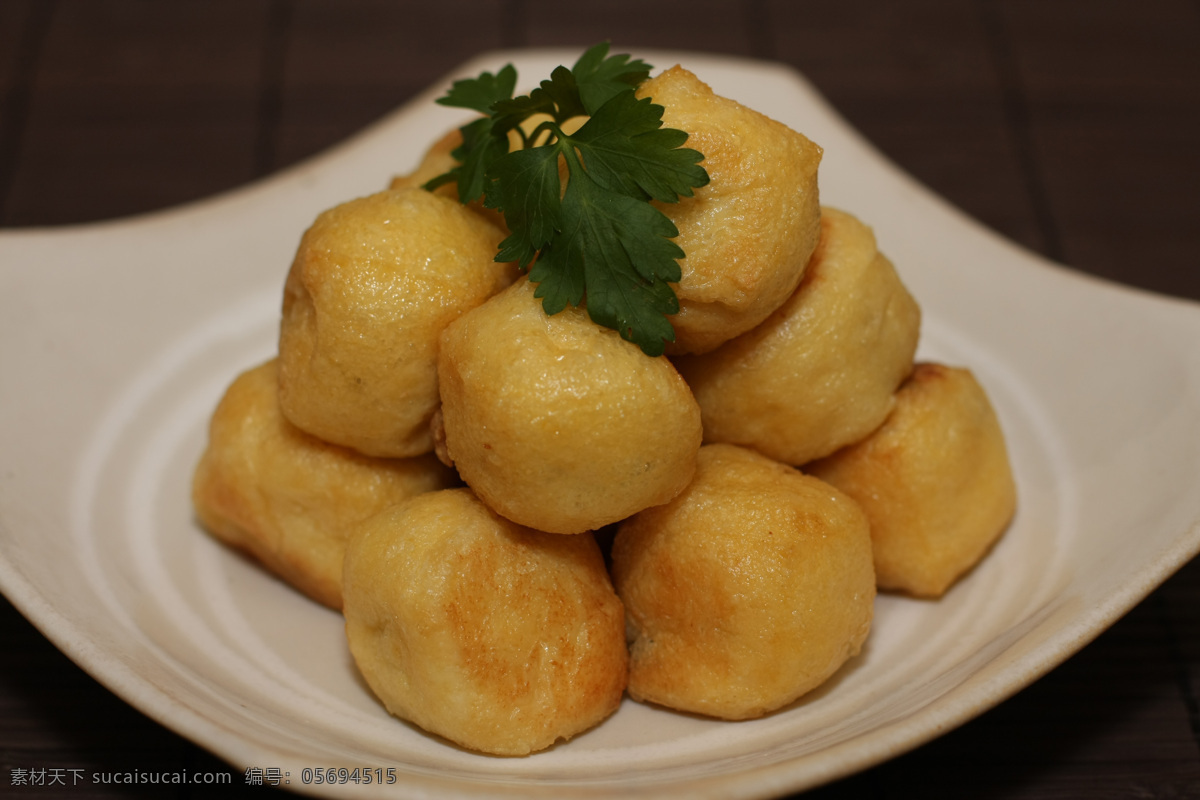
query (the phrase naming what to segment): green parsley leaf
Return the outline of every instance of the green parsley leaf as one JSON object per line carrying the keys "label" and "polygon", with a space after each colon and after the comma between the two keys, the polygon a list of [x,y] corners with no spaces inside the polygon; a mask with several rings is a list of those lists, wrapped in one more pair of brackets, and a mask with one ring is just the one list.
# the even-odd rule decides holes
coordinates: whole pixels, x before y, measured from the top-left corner
{"label": "green parsley leaf", "polygon": [[679,312],[678,301],[669,283],[681,279],[678,261],[684,253],[670,238],[679,233],[669,219],[648,203],[607,190],[584,172],[574,174],[567,184],[562,201],[562,230],[553,236],[530,271],[530,280],[539,284],[534,296],[543,298],[543,306],[547,313],[556,313],[567,305],[580,305],[586,286],[586,306],[589,316],[599,324],[614,329],[649,355],[662,355],[665,342],[674,340],[674,330],[665,316]]}
{"label": "green parsley leaf", "polygon": [[430,191],[443,183],[456,182],[460,202],[466,204],[481,196],[488,180],[487,172],[494,161],[508,152],[507,141],[494,135],[494,121],[489,118],[481,118],[460,129],[463,140],[462,144],[452,151],[452,156],[460,162],[458,166],[425,185]]}
{"label": "green parsley leaf", "polygon": [[473,79],[456,80],[446,95],[436,100],[438,104],[450,107],[466,108],[485,114],[491,114],[493,104],[501,100],[511,98],[516,85],[517,73],[514,67],[509,63],[495,75],[485,72]]}
{"label": "green parsley leaf", "polygon": [[549,114],[558,123],[587,113],[580,98],[578,85],[572,72],[561,65],[553,71],[550,79],[542,81],[538,88],[534,89],[529,95],[498,103],[493,107],[497,117],[503,119],[519,116],[523,119],[534,114]]}
{"label": "green parsley leaf", "polygon": [[[506,139],[491,117],[486,116],[460,128],[463,143],[451,153],[460,163],[458,167],[426,183],[426,188],[431,190],[454,181],[457,185],[460,202],[466,204],[482,196],[487,169],[495,159],[509,151]],[[471,109],[489,115],[493,106],[497,103],[511,98],[516,84],[517,72],[510,63],[495,75],[485,72],[476,78],[455,81],[446,95],[436,101],[441,105]]]}
{"label": "green parsley leaf", "polygon": [[[459,165],[425,185],[429,189],[455,180],[462,203],[483,199],[485,206],[501,211],[511,234],[500,244],[497,261],[515,261],[538,286],[536,292],[547,314],[556,314],[569,306],[584,306],[593,321],[613,329],[651,355],[661,355],[675,334],[668,317],[680,310],[672,285],[682,279],[678,260],[685,254],[673,240],[679,230],[651,201],[673,203],[709,182],[699,151],[684,148],[687,132],[662,127],[663,107],[635,96],[636,87],[648,77],[651,66],[626,55],[609,56],[607,42],[588,49],[571,69],[559,66],[528,95],[512,97],[516,74],[511,65],[473,80],[456,81],[442,103],[476,110],[487,115],[462,127],[463,144],[453,152]],[[566,134],[563,123],[577,117],[588,117],[574,134]],[[549,117],[530,132],[522,127],[535,114]],[[516,131],[523,146],[509,152],[509,134]]]}
{"label": "green parsley leaf", "polygon": [[562,192],[558,167],[559,149],[552,147],[536,147],[513,151],[496,160],[489,174],[491,180],[486,189],[485,206],[502,210],[511,233],[501,244],[496,259],[500,261],[516,261],[522,269],[528,267],[538,254],[555,236],[562,226],[560,196]]}
{"label": "green parsley leaf", "polygon": [[638,99],[631,91],[616,95],[596,112],[570,139],[580,153],[589,173],[605,187],[636,197],[638,188],[652,199],[662,202],[676,202],[680,196],[693,196],[693,189],[709,182],[706,171],[696,163],[702,157],[697,151],[681,148],[688,135],[682,131],[661,128],[663,107],[655,104],[648,98]]}
{"label": "green parsley leaf", "polygon": [[637,88],[649,75],[652,66],[640,60],[629,61],[630,56],[621,54],[606,58],[609,45],[605,42],[590,47],[574,65],[571,71],[578,85],[580,98],[586,113],[593,114],[614,95]]}

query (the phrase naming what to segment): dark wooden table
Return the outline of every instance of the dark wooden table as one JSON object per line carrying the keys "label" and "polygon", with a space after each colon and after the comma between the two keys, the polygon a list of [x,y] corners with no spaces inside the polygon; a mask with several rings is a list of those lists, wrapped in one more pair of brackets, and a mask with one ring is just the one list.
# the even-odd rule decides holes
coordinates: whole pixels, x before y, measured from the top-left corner
{"label": "dark wooden table", "polygon": [[[916,177],[1003,235],[1079,270],[1148,289],[1200,300],[1200,4],[1193,0],[857,0],[751,2],[628,0],[582,4],[528,0],[401,2],[317,0],[0,0],[0,226],[60,225],[128,215],[199,198],[271,173],[352,134],[482,50],[537,45],[583,46],[606,38],[623,48],[678,48],[778,60],[796,66],[875,144]],[[907,755],[811,793],[821,798],[1200,798],[1200,562],[1194,561],[1066,664],[984,716]],[[0,797],[121,797],[129,791],[84,781],[72,786],[14,787],[16,770],[225,770],[229,767],[122,703],[57,651],[5,601],[0,610]],[[136,796],[197,797],[232,793],[192,786]],[[235,786],[236,791],[262,796],[266,788]]]}

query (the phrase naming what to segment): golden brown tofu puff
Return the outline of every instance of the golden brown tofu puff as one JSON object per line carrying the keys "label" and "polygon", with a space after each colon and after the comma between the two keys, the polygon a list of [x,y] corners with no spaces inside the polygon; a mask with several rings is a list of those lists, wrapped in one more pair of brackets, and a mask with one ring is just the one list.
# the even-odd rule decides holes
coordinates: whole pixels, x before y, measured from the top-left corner
{"label": "golden brown tofu puff", "polygon": [[375,459],[316,439],[288,423],[280,413],[277,396],[277,360],[272,360],[239,375],[227,390],[210,420],[208,443],[194,474],[193,501],[197,515],[212,535],[257,557],[266,567],[311,598],[334,609],[341,608],[342,558],[349,529],[367,516],[416,494],[456,485],[457,477],[430,455],[407,459]]}
{"label": "golden brown tofu puff", "polygon": [[314,436],[378,457],[409,457],[432,451],[433,444],[428,424],[438,404],[436,357],[439,334],[448,323],[510,283],[517,274],[513,265],[493,261],[504,232],[456,202],[416,188],[386,191],[344,203],[322,213],[304,235],[286,281],[280,335],[280,398],[284,414],[291,422]]}
{"label": "golden brown tofu puff", "polygon": [[645,510],[620,525],[613,544],[613,579],[626,610],[631,639],[628,693],[635,699],[725,719],[749,719],[776,710],[821,684],[860,650],[872,622],[875,590],[867,518],[854,501],[826,483],[746,449],[720,444],[702,447],[695,479],[683,493],[666,505]]}
{"label": "golden brown tofu puff", "polygon": [[819,237],[820,211],[817,177],[822,149],[787,126],[715,93],[694,75],[678,65],[645,82],[636,93],[664,106],[663,125],[688,132],[686,147],[702,151],[711,183],[675,204],[656,204],[680,229],[676,242],[684,251],[681,282],[675,287],[682,310],[672,318],[677,338],[667,353],[703,353],[757,325],[794,293]]}
{"label": "golden brown tofu puff", "polygon": [[614,331],[594,324],[582,309],[572,307],[548,317],[528,280],[523,279],[447,326],[442,338],[438,363],[446,450],[464,481],[492,508],[515,522],[543,531],[572,534],[595,529],[674,497],[690,480],[701,438],[700,413],[687,386],[666,357],[649,357]]}
{"label": "golden brown tofu puff", "polygon": [[985,392],[969,370],[923,362],[897,392],[895,407],[883,425],[866,439],[806,468],[858,500],[870,520],[878,587],[937,598],[981,559],[1009,524],[1016,507],[1016,488],[1000,423]]}
{"label": "golden brown tofu puff", "polygon": [[505,756],[527,755],[591,728],[615,711],[622,698],[627,671],[623,610],[611,586],[600,551],[590,534],[565,537],[533,531],[496,515],[465,488],[422,495],[367,520],[352,537],[345,560],[345,620],[350,649],[366,681],[391,713],[470,749]]}
{"label": "golden brown tofu puff", "polygon": [[674,359],[702,409],[705,441],[732,443],[752,447],[784,463],[801,465],[863,438],[880,425],[891,408],[895,390],[911,370],[920,330],[920,309],[901,282],[891,262],[878,251],[872,230],[851,215],[827,207],[822,214],[822,238],[799,288],[787,302],[758,327],[708,354]]}

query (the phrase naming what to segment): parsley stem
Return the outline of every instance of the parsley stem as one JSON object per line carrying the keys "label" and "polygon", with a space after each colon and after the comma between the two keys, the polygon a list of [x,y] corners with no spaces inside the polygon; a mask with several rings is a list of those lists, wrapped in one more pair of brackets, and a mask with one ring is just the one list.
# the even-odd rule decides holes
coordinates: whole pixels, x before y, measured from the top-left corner
{"label": "parsley stem", "polygon": [[[557,122],[551,120],[547,120],[538,125],[531,134],[528,140],[536,144],[543,135],[546,135],[546,139],[539,146],[554,144],[565,137]],[[530,146],[527,141],[526,146]]]}

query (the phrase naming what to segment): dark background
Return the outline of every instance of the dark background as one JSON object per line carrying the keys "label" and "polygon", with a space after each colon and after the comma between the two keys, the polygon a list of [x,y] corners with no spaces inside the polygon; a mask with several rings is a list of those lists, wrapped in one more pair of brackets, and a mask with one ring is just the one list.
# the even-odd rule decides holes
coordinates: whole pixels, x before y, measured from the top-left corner
{"label": "dark background", "polygon": [[[313,0],[0,0],[0,227],[63,225],[136,214],[200,198],[270,174],[352,135],[483,50],[544,45],[581,47],[609,38],[618,49],[675,48],[783,61],[801,70],[851,123],[903,168],[973,216],[1015,241],[1078,270],[1158,292],[1200,299],[1200,2],[1185,0],[834,0],[827,2],[738,2],[634,0],[583,4],[526,0],[402,2]],[[1200,798],[1200,562],[1195,560],[1066,664],[992,711],[910,754],[811,793],[816,798]],[[0,612],[0,797],[124,797],[115,787],[11,787],[11,770],[62,767],[95,771],[228,769],[225,765],[125,705],[65,658],[4,600]],[[189,788],[153,796],[194,797],[231,793]],[[235,773],[235,790],[262,796],[269,790],[243,786]]]}

